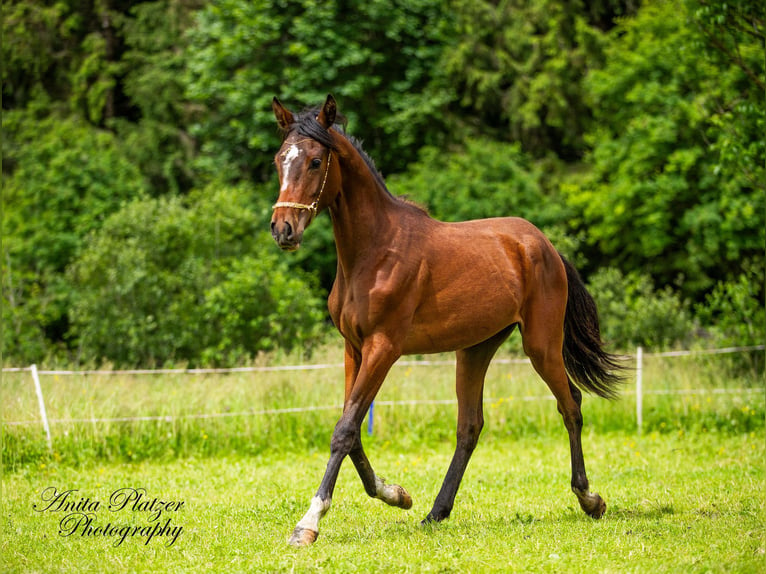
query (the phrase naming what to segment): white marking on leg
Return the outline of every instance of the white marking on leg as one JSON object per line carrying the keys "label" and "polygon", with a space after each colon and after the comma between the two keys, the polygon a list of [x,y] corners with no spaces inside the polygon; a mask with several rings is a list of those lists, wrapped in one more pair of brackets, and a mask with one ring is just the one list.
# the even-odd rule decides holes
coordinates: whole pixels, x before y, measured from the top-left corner
{"label": "white marking on leg", "polygon": [[382,478],[375,476],[376,490],[376,495],[375,497],[383,501],[387,504],[407,509],[411,507],[412,502],[408,493],[400,486],[386,484]]}
{"label": "white marking on leg", "polygon": [[331,504],[331,499],[323,500],[318,497],[312,498],[310,508],[297,525],[295,529],[307,529],[318,533],[318,528],[319,522],[329,509]]}
{"label": "white marking on leg", "polygon": [[279,191],[285,191],[290,184],[289,174],[293,163],[301,154],[301,150],[297,145],[293,144],[283,153],[283,176],[281,190]]}
{"label": "white marking on leg", "polygon": [[376,492],[376,498],[380,499],[388,504],[394,504],[397,502],[399,494],[397,489],[391,485],[386,484],[382,478],[375,476]]}

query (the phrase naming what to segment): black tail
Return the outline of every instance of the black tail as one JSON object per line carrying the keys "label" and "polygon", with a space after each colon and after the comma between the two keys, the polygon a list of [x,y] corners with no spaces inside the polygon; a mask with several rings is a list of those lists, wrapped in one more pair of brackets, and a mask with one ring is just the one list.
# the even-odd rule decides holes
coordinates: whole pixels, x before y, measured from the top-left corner
{"label": "black tail", "polygon": [[571,379],[580,389],[594,393],[604,398],[617,399],[619,387],[623,381],[622,372],[625,367],[621,364],[618,356],[605,352],[601,338],[596,304],[573,265],[561,255],[566,271],[568,286],[568,300],[565,314],[563,355],[566,369]]}

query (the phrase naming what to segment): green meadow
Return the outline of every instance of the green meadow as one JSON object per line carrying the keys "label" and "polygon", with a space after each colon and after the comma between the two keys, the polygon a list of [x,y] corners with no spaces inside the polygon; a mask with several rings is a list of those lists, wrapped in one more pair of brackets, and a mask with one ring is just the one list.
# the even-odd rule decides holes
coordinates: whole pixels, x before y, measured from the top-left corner
{"label": "green meadow", "polygon": [[[415,504],[406,512],[367,498],[351,463],[343,466],[330,511],[313,548],[293,549],[285,543],[318,485],[329,453],[329,439],[342,402],[342,369],[197,375],[41,375],[41,384],[51,425],[52,451],[47,448],[29,372],[3,374],[2,572],[78,572],[95,565],[104,572],[324,571],[329,572],[762,572],[766,564],[764,385],[759,363],[742,356],[647,357],[644,362],[643,433],[637,434],[633,381],[629,381],[620,400],[612,402],[585,396],[583,445],[591,486],[607,500],[607,514],[597,522],[583,515],[570,491],[567,436],[546,387],[525,363],[501,363],[491,366],[485,392],[486,426],[449,520],[437,526],[420,526],[439,488],[455,445],[454,367],[448,363],[433,365],[403,364],[394,366],[376,401],[373,434],[363,438],[371,462],[380,475],[407,488]],[[122,489],[135,489],[143,497],[136,503],[110,507],[110,497]],[[81,508],[48,507],[53,490],[71,492],[69,500]],[[341,361],[332,349],[313,359],[333,365]],[[89,527],[73,522],[80,512],[90,518]]]}

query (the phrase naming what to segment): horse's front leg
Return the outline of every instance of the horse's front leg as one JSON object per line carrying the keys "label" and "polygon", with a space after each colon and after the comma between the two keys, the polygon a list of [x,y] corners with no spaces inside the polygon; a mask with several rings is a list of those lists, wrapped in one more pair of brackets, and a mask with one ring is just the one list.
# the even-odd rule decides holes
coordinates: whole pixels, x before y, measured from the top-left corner
{"label": "horse's front leg", "polygon": [[[303,546],[312,544],[317,539],[319,522],[330,508],[332,496],[342,462],[346,456],[350,455],[368,493],[391,504],[396,500],[401,502],[396,506],[411,507],[409,495],[396,485],[387,485],[375,475],[361,447],[361,423],[371,403],[378,391],[389,369],[401,354],[388,337],[378,334],[365,341],[360,354],[349,353],[350,347],[347,343],[346,370],[346,398],[342,415],[334,430],[331,442],[331,453],[325,473],[308,511],[297,525],[289,541],[293,546]],[[349,377],[355,373],[354,381],[349,385]],[[392,491],[399,488],[404,494]]]}
{"label": "horse's front leg", "polygon": [[[366,492],[370,497],[377,498],[392,506],[408,509],[412,507],[412,499],[405,489],[400,486],[386,484],[384,480],[376,475],[364,451],[361,439],[361,434],[357,434],[358,438],[349,455],[360,477]],[[345,394],[345,403],[349,401],[352,390],[357,379],[361,362],[361,353],[346,340],[345,357],[345,373],[346,377]]]}
{"label": "horse's front leg", "polygon": [[361,441],[361,437],[357,435],[359,437],[355,446],[351,451],[349,455],[362,481],[366,492],[370,497],[379,499],[389,505],[404,509],[408,509],[412,507],[412,499],[408,492],[401,486],[394,484],[388,484],[374,472],[364,451]]}

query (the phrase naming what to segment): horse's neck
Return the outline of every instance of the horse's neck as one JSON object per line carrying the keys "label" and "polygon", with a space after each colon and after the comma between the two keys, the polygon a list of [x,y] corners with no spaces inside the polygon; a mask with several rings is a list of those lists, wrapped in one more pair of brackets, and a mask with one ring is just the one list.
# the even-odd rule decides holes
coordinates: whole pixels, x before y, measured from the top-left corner
{"label": "horse's neck", "polygon": [[384,249],[398,226],[396,223],[398,218],[395,212],[402,208],[402,204],[385,189],[371,172],[365,161],[354,151],[343,158],[343,187],[335,203],[330,210],[333,223],[333,227],[340,268],[349,271],[363,257],[373,256],[376,250]]}

